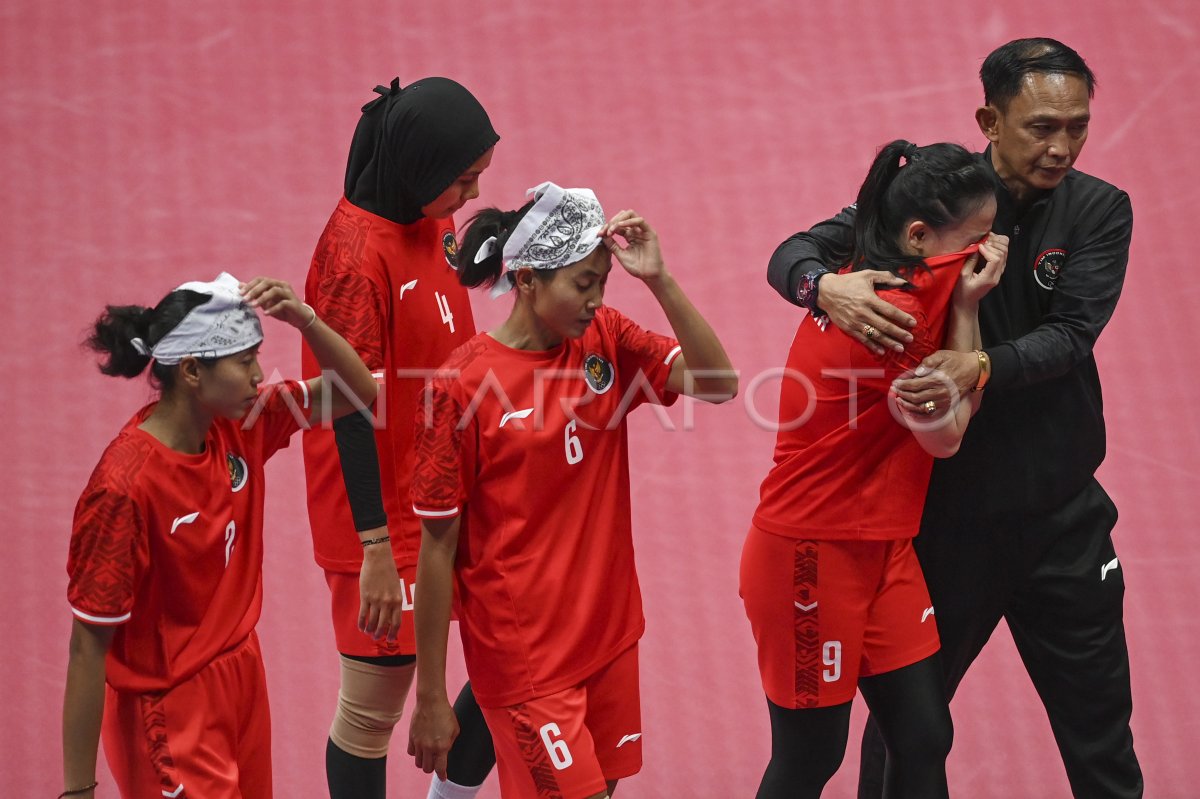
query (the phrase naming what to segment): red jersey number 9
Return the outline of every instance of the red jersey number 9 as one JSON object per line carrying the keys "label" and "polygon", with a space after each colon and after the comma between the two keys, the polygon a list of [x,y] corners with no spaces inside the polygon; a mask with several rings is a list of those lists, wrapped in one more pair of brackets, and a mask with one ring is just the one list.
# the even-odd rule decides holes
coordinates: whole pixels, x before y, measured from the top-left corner
{"label": "red jersey number 9", "polygon": [[822,678],[824,682],[835,682],[840,679],[841,675],[842,655],[842,646],[840,641],[828,641],[823,645],[822,652],[822,657],[823,663],[826,667],[822,673]]}

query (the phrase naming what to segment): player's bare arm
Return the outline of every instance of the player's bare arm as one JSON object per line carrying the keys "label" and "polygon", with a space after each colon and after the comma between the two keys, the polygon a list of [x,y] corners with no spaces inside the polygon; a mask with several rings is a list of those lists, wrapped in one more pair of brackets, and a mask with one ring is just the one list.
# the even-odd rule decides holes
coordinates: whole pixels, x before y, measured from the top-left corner
{"label": "player's bare arm", "polygon": [[240,286],[246,304],[260,309],[266,316],[280,320],[300,330],[323,371],[335,373],[338,379],[327,381],[323,376],[307,381],[312,397],[322,399],[311,404],[310,416],[321,413],[325,405],[324,394],[327,388],[332,389],[330,406],[332,419],[343,416],[353,411],[369,408],[376,398],[378,387],[369,370],[350,344],[339,334],[321,320],[312,307],[302,302],[286,282],[264,277],[257,277]]}
{"label": "player's bare arm", "polygon": [[400,631],[404,600],[403,590],[390,541],[389,531],[386,525],[357,532],[363,548],[363,562],[360,571],[360,612],[358,620],[358,629],[376,639],[385,638],[389,641],[395,641]]}
{"label": "player's bare arm", "polygon": [[[62,736],[64,768],[64,791],[74,791],[96,783],[96,766],[105,694],[105,661],[116,627],[91,625],[74,618],[69,646],[69,660],[63,709]],[[91,798],[95,789],[72,795]]]}
{"label": "player's bare arm", "polygon": [[449,519],[422,519],[422,539],[418,557],[417,582],[421,589],[414,608],[417,661],[417,677],[416,700],[411,723],[408,753],[414,757],[417,766],[427,773],[436,772],[440,778],[445,779],[448,753],[459,731],[459,725],[446,691],[446,653],[453,587],[453,568],[460,527],[460,516]]}
{"label": "player's bare arm", "polygon": [[[893,387],[899,399],[912,410],[932,401],[939,408],[946,408],[957,398],[971,393],[980,382],[982,365],[977,352],[981,345],[977,341],[973,346],[964,348],[950,347],[937,351],[923,360],[921,365],[909,375],[894,382]],[[955,294],[955,311],[974,302],[976,318],[979,300],[998,283],[1006,264],[1009,240],[1005,235],[990,234],[988,240],[980,246],[979,255],[984,265],[977,273],[974,268],[978,261],[971,262],[961,278]]]}
{"label": "player's bare arm", "polygon": [[[981,394],[974,390],[979,377],[981,340],[978,319],[979,302],[999,281],[1006,263],[1008,238],[991,233],[987,242],[980,246],[979,253],[966,262],[955,289],[945,342],[946,349],[939,352],[955,356],[968,355],[975,365],[975,382],[965,389],[951,390],[947,388],[948,379],[942,379],[942,387],[949,392],[945,398],[924,400],[920,403],[914,403],[897,392],[896,401],[914,435],[925,450],[935,457],[949,457],[957,452],[970,419],[980,407]],[[920,368],[926,368],[928,360]]]}
{"label": "player's bare arm", "polygon": [[[729,358],[712,328],[691,302],[665,267],[656,233],[634,210],[623,210],[615,215],[601,231],[607,247],[630,274],[644,282],[662,307],[681,349],[681,356],[674,361],[667,383],[668,390],[715,403],[723,402],[735,397],[738,390],[738,379]],[[616,239],[617,235],[626,241],[624,246]]]}

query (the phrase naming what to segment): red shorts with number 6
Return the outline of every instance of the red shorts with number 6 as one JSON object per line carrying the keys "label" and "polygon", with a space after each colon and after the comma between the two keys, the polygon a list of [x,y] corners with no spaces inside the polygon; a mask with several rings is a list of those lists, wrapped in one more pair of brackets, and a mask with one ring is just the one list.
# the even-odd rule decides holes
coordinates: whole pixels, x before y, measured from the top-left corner
{"label": "red shorts with number 6", "polygon": [[800,540],[768,533],[752,526],[743,549],[740,572],[740,590],[758,649],[758,661],[764,689],[771,702],[788,709],[826,707],[852,701],[859,678],[885,673],[915,663],[935,653],[940,647],[932,604],[910,539],[874,541]]}
{"label": "red shorts with number 6", "polygon": [[509,707],[482,708],[496,751],[502,799],[543,799],[549,797],[584,799],[606,791],[606,782],[637,774],[642,764],[641,727],[637,648],[636,643],[579,686]]}

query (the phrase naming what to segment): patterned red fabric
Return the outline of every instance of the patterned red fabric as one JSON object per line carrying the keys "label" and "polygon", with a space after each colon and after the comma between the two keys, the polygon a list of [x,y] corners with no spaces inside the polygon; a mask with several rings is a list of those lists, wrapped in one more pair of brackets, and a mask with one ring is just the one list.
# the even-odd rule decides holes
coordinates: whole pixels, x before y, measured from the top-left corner
{"label": "patterned red fabric", "polygon": [[752,527],[744,544],[740,566],[739,589],[756,644],[757,658],[764,692],[774,704],[791,709],[828,707],[853,700],[860,678],[886,673],[925,659],[940,648],[935,614],[911,540],[813,541],[775,535]]}
{"label": "patterned red fabric", "polygon": [[[367,212],[342,199],[333,213],[317,245],[306,281],[305,296],[321,318],[345,337],[380,380],[381,390],[374,410],[377,420],[376,440],[384,508],[397,565],[415,565],[421,532],[409,501],[409,483],[412,470],[412,421],[418,398],[426,384],[426,377],[476,331],[467,292],[458,282],[453,219],[425,219],[403,226]],[[328,425],[316,425],[303,436],[309,517],[316,561],[327,570],[358,573],[363,558],[349,506],[334,434]],[[316,377],[321,370],[307,345],[302,350],[303,376]]]}
{"label": "patterned red fabric", "polygon": [[939,348],[944,340],[951,296],[964,263],[972,251],[927,259],[927,267],[910,276],[914,289],[881,291],[879,296],[915,318],[914,339],[903,354],[878,357],[832,325],[823,328],[809,315],[801,321],[790,351],[780,393],[780,429],[777,436],[773,467],[760,487],[760,501],[752,522],[766,532],[799,538],[884,540],[916,536],[933,462],[897,417],[899,413],[889,396],[891,382]]}
{"label": "patterned red fabric", "polygon": [[584,335],[548,351],[513,350],[484,333],[456,352],[443,367],[447,375],[434,381],[416,417],[417,459],[412,498],[417,515],[434,518],[466,514],[461,527],[456,566],[456,592],[465,657],[479,704],[505,707],[576,685],[638,639],[644,627],[632,548],[625,413],[644,402],[669,403],[676,397],[665,389],[678,344],[672,339],[645,331],[614,310],[602,307]]}
{"label": "patterned red fabric", "polygon": [[105,451],[77,504],[68,559],[68,599],[76,618],[91,624],[118,625],[107,661],[108,682],[118,690],[140,692],[170,689],[246,639],[260,614],[264,484],[263,465],[300,428],[309,393],[304,385],[290,382],[261,388],[259,403],[244,422],[218,418],[211,426],[202,454],[190,455],[172,450],[138,427],[154,406],[145,407],[129,421]]}

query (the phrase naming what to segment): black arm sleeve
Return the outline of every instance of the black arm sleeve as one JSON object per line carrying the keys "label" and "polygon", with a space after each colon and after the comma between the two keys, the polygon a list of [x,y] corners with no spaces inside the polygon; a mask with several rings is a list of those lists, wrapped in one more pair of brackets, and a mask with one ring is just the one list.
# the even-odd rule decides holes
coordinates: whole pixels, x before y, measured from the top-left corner
{"label": "black arm sleeve", "polygon": [[1091,356],[1096,341],[1114,311],[1122,290],[1131,244],[1133,220],[1131,204],[1126,192],[1117,192],[1107,207],[1090,208],[1080,214],[1079,246],[1072,249],[1069,262],[1056,285],[1048,313],[1036,328],[1020,338],[986,349],[992,360],[992,375],[989,388],[1022,387],[1054,378],[1064,374]]}
{"label": "black arm sleeve", "polygon": [[768,269],[768,282],[783,298],[798,306],[797,290],[800,279],[807,273],[822,268],[833,271],[849,262],[853,249],[853,227],[855,215],[855,206],[851,205],[832,218],[816,225],[808,231],[797,233],[787,239],[776,249],[769,262]]}
{"label": "black arm sleeve", "polygon": [[364,415],[356,412],[336,419],[333,425],[347,495],[356,530],[361,531],[386,526],[387,518],[382,501],[378,455],[373,427]]}

